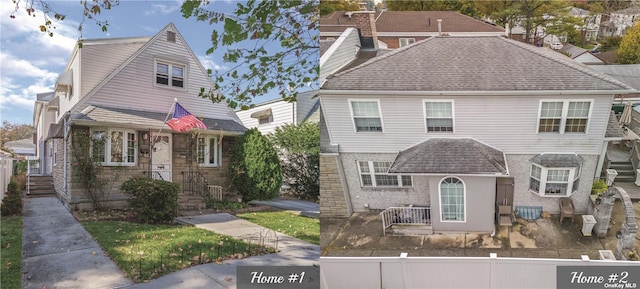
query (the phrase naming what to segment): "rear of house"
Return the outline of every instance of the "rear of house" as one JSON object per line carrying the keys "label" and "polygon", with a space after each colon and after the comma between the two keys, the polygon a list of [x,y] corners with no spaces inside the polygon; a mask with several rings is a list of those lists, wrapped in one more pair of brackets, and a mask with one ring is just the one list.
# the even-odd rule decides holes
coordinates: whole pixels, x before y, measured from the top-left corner
{"label": "rear of house", "polygon": [[336,216],[372,210],[390,212],[401,217],[401,212],[409,211],[431,227],[434,232],[455,231],[493,232],[499,205],[559,213],[559,198],[566,197],[572,198],[578,212],[585,212],[592,182],[602,166],[613,95],[633,92],[631,88],[554,52],[501,37],[434,37],[370,60],[361,65],[328,78],[320,93],[326,137],[321,158],[321,211],[324,216]]}
{"label": "rear of house", "polygon": [[[49,127],[48,136],[38,136],[53,148],[51,163],[56,192],[69,207],[86,208],[92,204],[79,178],[82,167],[81,158],[92,157],[100,166],[99,178],[105,183],[96,191],[107,206],[121,206],[125,198],[119,191],[120,184],[132,177],[147,176],[181,184],[182,193],[205,192],[209,185],[222,186],[224,191],[229,193],[226,169],[230,149],[246,129],[233,111],[224,104],[212,102],[197,96],[201,88],[211,89],[214,85],[200,62],[173,24],[169,24],[153,37],[83,40],[82,48],[75,48],[65,70],[58,79],[53,98],[56,102],[54,121],[39,116],[37,126]],[[172,118],[175,104],[180,105],[205,124],[206,129],[194,129],[187,132],[174,132],[165,122]],[[84,151],[78,149],[85,142],[90,142],[90,150]],[[40,105],[53,107],[51,100]]]}

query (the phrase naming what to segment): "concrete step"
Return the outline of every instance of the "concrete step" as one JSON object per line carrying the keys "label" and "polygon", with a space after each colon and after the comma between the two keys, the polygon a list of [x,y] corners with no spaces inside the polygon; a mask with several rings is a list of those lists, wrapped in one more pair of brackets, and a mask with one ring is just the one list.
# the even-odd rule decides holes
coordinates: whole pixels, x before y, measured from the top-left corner
{"label": "concrete step", "polygon": [[429,235],[433,234],[433,231],[432,226],[426,225],[401,225],[397,224],[392,226],[391,230],[391,234],[396,235],[409,235],[407,236],[416,235]]}

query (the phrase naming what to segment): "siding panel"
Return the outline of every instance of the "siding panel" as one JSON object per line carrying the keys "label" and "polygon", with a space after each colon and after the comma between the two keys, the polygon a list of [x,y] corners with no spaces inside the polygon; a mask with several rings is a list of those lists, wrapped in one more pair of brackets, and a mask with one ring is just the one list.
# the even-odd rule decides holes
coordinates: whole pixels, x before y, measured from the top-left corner
{"label": "siding panel", "polygon": [[[524,96],[517,97],[457,96],[437,97],[405,96],[387,97],[322,95],[321,100],[332,142],[340,145],[341,152],[398,152],[432,137],[473,137],[497,148],[508,154],[525,154],[545,152],[575,152],[581,154],[599,154],[610,111],[612,96],[603,95],[595,96],[551,96],[541,98],[550,100],[579,99],[593,99],[593,106],[587,134],[537,134],[537,120],[541,96]],[[348,100],[357,98],[380,99],[384,133],[367,132],[355,133],[351,116]],[[454,100],[454,133],[426,133],[423,108],[423,99]]]}
{"label": "siding panel", "polygon": [[332,49],[335,45],[335,50],[329,50],[321,57],[320,66],[320,74],[319,78],[321,83],[330,75],[355,59],[356,54],[358,50],[359,38],[357,30],[353,29],[346,29],[332,46]]}

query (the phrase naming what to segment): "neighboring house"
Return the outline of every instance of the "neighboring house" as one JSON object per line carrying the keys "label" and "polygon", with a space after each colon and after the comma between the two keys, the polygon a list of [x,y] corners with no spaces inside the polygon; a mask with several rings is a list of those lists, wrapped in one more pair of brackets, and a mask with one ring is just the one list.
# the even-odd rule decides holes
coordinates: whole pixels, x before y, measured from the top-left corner
{"label": "neighboring house", "polygon": [[29,156],[36,156],[36,147],[33,138],[27,138],[25,139],[11,141],[4,143],[4,147],[11,150],[18,158],[23,158]]}
{"label": "neighboring house", "polygon": [[562,47],[564,48],[559,49],[559,52],[564,54],[571,58],[577,62],[589,65],[590,64],[606,64],[602,60],[587,50],[567,43]]}
{"label": "neighboring house", "polygon": [[[103,177],[111,180],[112,190],[107,201],[114,201],[113,205],[121,204],[125,197],[119,192],[120,183],[132,177],[145,175],[179,183],[183,192],[204,184],[225,186],[226,192],[228,183],[226,174],[230,149],[246,129],[233,110],[222,104],[198,97],[201,88],[213,88],[214,84],[198,59],[174,25],[170,23],[153,37],[124,38],[83,40],[82,48],[75,47],[65,69],[55,86],[54,96],[42,95],[37,98],[34,119],[38,132],[37,140],[44,140],[44,148],[53,147],[52,173],[56,191],[67,206],[82,208],[90,206],[75,173],[77,151],[73,149],[79,142],[80,132],[87,132],[98,145],[92,147],[92,154],[97,154],[102,166]],[[193,115],[201,119],[208,129],[197,129],[184,133],[173,132],[165,122],[169,119],[176,101]]]}
{"label": "neighboring house", "polygon": [[405,46],[436,35],[443,34],[458,36],[491,36],[504,35],[506,31],[502,27],[452,11],[381,11],[377,12],[369,11],[337,11],[321,17],[319,29],[321,40],[338,38],[347,28],[355,28],[359,30],[363,48],[373,48],[394,49]]}
{"label": "neighboring house", "polygon": [[584,37],[585,41],[596,41],[598,38],[598,34],[600,30],[600,24],[602,20],[602,14],[593,14],[587,10],[575,7],[570,7],[568,14],[571,16],[580,18],[584,24],[581,26],[577,26],[576,28]]}
{"label": "neighboring house", "polygon": [[626,34],[626,30],[632,27],[636,23],[640,21],[640,7],[636,6],[631,7],[613,12],[610,13],[609,19],[601,23],[601,28],[600,32],[601,36],[605,37],[614,36],[623,36]]}
{"label": "neighboring house", "polygon": [[250,128],[257,128],[263,134],[269,134],[274,132],[277,127],[289,124],[299,124],[307,120],[316,122],[320,119],[317,112],[319,105],[319,100],[317,97],[317,90],[299,92],[296,101],[292,102],[288,102],[281,99],[277,99],[257,104],[253,108],[246,110],[241,110],[235,111],[245,127]]}
{"label": "neighboring house", "polygon": [[615,103],[619,109],[620,114],[622,109],[627,102],[627,100],[631,100],[634,104],[634,110],[632,113],[632,121],[628,126],[632,131],[639,135],[640,135],[640,64],[626,64],[622,65],[591,65],[588,67],[607,75],[620,81],[637,90],[635,93],[618,96],[616,96]]}
{"label": "neighboring house", "polygon": [[[50,175],[53,173],[53,165],[55,158],[55,154],[57,150],[56,142],[52,141],[47,142],[46,140],[56,137],[62,137],[61,125],[55,124],[58,114],[59,98],[55,97],[55,92],[37,93],[34,109],[33,124],[36,129],[36,153],[39,163],[39,174]],[[62,79],[58,79],[58,83],[61,83]],[[65,78],[71,75],[66,74]],[[70,86],[70,83],[65,84]]]}
{"label": "neighboring house", "polygon": [[385,54],[356,67],[330,76],[320,90],[322,115],[321,126],[321,203],[323,216],[343,216],[370,210],[379,211],[394,207],[427,207],[433,232],[456,231],[493,231],[497,203],[509,202],[512,206],[535,206],[552,213],[559,213],[559,198],[572,197],[577,213],[586,211],[592,183],[604,162],[604,153],[609,139],[621,139],[621,135],[612,135],[610,131],[611,107],[614,94],[627,94],[634,90],[614,79],[596,72],[557,53],[501,37],[435,37]]}

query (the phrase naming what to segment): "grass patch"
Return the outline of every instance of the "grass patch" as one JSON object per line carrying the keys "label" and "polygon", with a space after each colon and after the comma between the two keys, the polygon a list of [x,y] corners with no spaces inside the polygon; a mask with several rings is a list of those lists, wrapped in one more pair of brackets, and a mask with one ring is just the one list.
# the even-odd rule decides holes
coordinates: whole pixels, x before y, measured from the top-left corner
{"label": "grass patch", "polygon": [[261,212],[256,212],[237,214],[237,216],[251,222],[276,231],[302,240],[314,244],[319,245],[320,235],[320,226],[319,219],[310,218],[286,211],[265,211]]}
{"label": "grass patch", "polygon": [[20,215],[19,217],[1,217],[0,219],[0,288],[21,288],[21,273],[22,251],[22,237],[23,219]]}
{"label": "grass patch", "polygon": [[237,202],[228,200],[224,200],[222,201],[211,201],[207,203],[207,208],[210,208],[216,210],[238,210],[243,209],[249,207],[249,204],[241,202]]}
{"label": "grass patch", "polygon": [[192,227],[172,225],[156,225],[140,224],[118,221],[83,221],[82,224],[104,249],[111,258],[126,272],[127,276],[136,282],[144,281],[195,265],[213,262],[220,262],[227,259],[240,258],[267,253],[264,248],[205,230]]}

